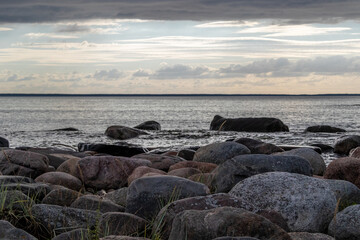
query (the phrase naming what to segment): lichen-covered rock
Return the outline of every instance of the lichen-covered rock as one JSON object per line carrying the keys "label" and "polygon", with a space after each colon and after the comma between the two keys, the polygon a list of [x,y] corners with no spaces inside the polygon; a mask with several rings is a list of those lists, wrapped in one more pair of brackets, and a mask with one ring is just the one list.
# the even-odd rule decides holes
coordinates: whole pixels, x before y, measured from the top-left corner
{"label": "lichen-covered rock", "polygon": [[137,234],[143,232],[147,223],[148,222],[144,219],[139,217],[133,214],[125,213],[108,212],[108,213],[103,214],[100,220],[100,228],[102,233],[108,235],[129,235],[129,236]]}
{"label": "lichen-covered rock", "polygon": [[355,158],[345,157],[346,158],[341,158],[333,160],[328,166],[325,172],[324,177],[324,178],[328,179],[332,179],[345,180],[350,182],[354,184],[358,187],[360,188],[360,160],[359,158]]}
{"label": "lichen-covered rock", "polygon": [[207,145],[202,147],[197,150],[194,156],[193,161],[202,162],[206,162],[216,164],[220,164],[226,161],[227,160],[239,155],[249,154],[251,153],[249,149],[245,146],[241,144],[234,142],[224,142],[220,143],[215,143]]}
{"label": "lichen-covered rock", "polygon": [[59,188],[61,189],[55,189],[48,193],[43,199],[41,203],[43,204],[47,204],[63,206],[70,206],[80,195],[81,197],[81,193],[78,192],[73,190],[64,188]]}
{"label": "lichen-covered rock", "polygon": [[351,135],[347,136],[343,136],[335,142],[334,151],[335,153],[344,154],[348,155],[351,149],[355,148],[359,146],[360,146],[360,136],[358,135]]}
{"label": "lichen-covered rock", "polygon": [[23,230],[19,229],[15,227],[10,223],[9,222],[4,220],[0,220],[0,239],[9,240],[19,240],[17,239],[26,240],[36,240],[38,239],[28,233]]}
{"label": "lichen-covered rock", "polygon": [[151,162],[151,163],[150,167],[153,168],[161,170],[167,172],[171,166],[175,164],[180,162],[185,161],[185,160],[179,157],[175,156],[162,155],[153,153],[146,153],[142,154],[134,155],[133,158],[144,159],[145,159]]}
{"label": "lichen-covered rock", "polygon": [[124,140],[137,137],[140,135],[147,135],[147,133],[145,132],[134,128],[122,126],[111,126],[107,128],[105,132],[105,135],[111,138],[122,140]]}
{"label": "lichen-covered rock", "polygon": [[265,218],[240,208],[224,207],[220,207],[208,210],[186,210],[179,214],[175,217],[170,235],[169,240],[178,240],[182,239],[193,240],[206,240],[224,236],[245,236],[256,237],[260,239],[277,240],[291,240],[290,236],[282,229]]}
{"label": "lichen-covered rock", "polygon": [[98,211],[102,213],[111,212],[124,212],[125,208],[112,202],[112,201],[105,199],[99,196],[93,195],[84,195],[82,196],[81,196],[77,199],[71,204],[71,207],[76,208],[89,210]]}
{"label": "lichen-covered rock", "polygon": [[120,205],[121,206],[126,206],[126,201],[128,188],[126,187],[124,187],[119,189],[106,193],[104,197],[110,200],[116,204]]}
{"label": "lichen-covered rock", "polygon": [[268,172],[270,173],[259,174],[248,178],[238,183],[228,194],[250,202],[259,209],[274,210],[280,213],[286,220],[291,231],[314,232],[324,232],[335,213],[336,203],[336,199],[335,195],[327,183],[320,179],[309,177],[304,175],[284,172]]}
{"label": "lichen-covered rock", "polygon": [[35,180],[35,182],[41,182],[56,185],[60,185],[73,190],[78,191],[83,187],[81,180],[67,173],[63,172],[48,172],[38,176]]}
{"label": "lichen-covered rock", "polygon": [[163,171],[158,169],[152,168],[145,166],[139,166],[141,167],[137,167],[128,178],[128,185],[129,185],[135,180],[139,178],[140,178],[146,174],[150,173],[154,173],[158,175],[166,175],[166,172]]}
{"label": "lichen-covered rock", "polygon": [[254,154],[250,155],[243,155],[237,156],[221,164],[213,171],[214,177],[212,184],[212,188],[217,192],[228,192],[234,186],[239,182],[247,178],[257,174],[268,172],[284,172],[297,173],[312,176],[312,169],[308,161],[300,157],[296,156],[280,156],[276,155]]}
{"label": "lichen-covered rock", "polygon": [[360,239],[360,205],[354,205],[346,208],[342,211],[336,214],[330,224],[328,230],[329,235],[333,236],[337,240],[351,240]]}
{"label": "lichen-covered rock", "polygon": [[156,216],[160,209],[171,201],[184,198],[205,195],[209,193],[208,187],[203,184],[191,181],[186,179],[173,176],[154,176],[152,177],[146,177],[140,178],[131,183],[128,189],[126,211],[127,212],[135,214],[146,219],[150,219]]}
{"label": "lichen-covered rock", "polygon": [[328,183],[330,187],[330,188],[334,193],[338,202],[339,208],[339,209],[343,209],[346,205],[347,206],[355,204],[360,204],[360,190],[357,186],[350,182],[349,181],[332,179],[324,179],[324,181]]}
{"label": "lichen-covered rock", "polygon": [[270,154],[278,152],[282,152],[285,151],[281,148],[273,144],[262,142],[262,141],[249,138],[240,138],[233,140],[236,142],[244,145],[247,147],[248,147],[252,154]]}
{"label": "lichen-covered rock", "polygon": [[291,236],[292,240],[335,240],[334,238],[328,235],[321,233],[317,233],[299,232],[289,232],[291,233],[287,233]]}

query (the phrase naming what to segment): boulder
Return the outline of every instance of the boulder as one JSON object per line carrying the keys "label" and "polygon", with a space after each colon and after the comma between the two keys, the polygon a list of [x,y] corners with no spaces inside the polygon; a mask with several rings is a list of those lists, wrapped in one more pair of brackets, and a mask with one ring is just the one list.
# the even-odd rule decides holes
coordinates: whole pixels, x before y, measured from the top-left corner
{"label": "boulder", "polygon": [[83,240],[92,240],[91,235],[91,230],[89,229],[79,228],[81,229],[77,229],[63,233],[51,239],[52,240],[78,240],[76,239]]}
{"label": "boulder", "polygon": [[47,184],[39,183],[7,183],[9,184],[5,184],[1,185],[2,189],[6,189],[7,191],[16,190],[20,191],[29,197],[33,199],[33,200],[40,201],[51,191],[51,189]]}
{"label": "boulder", "polygon": [[335,195],[327,183],[320,179],[314,178],[299,174],[283,172],[268,172],[270,173],[259,174],[248,178],[238,183],[228,194],[250,202],[259,209],[274,210],[280,213],[286,220],[291,231],[312,232],[325,232],[329,223],[334,215],[336,204],[336,199]]}
{"label": "boulder", "polygon": [[195,168],[187,167],[189,168],[182,168],[173,170],[168,172],[168,175],[181,177],[183,178],[187,178],[193,175],[197,174],[201,174],[201,171]]}
{"label": "boulder", "polygon": [[0,186],[4,185],[2,184],[17,183],[35,183],[35,182],[32,178],[20,176],[4,175],[5,176],[0,176]]}
{"label": "boulder", "polygon": [[78,162],[81,158],[79,158],[73,157],[75,158],[71,158],[62,163],[57,169],[56,171],[58,172],[62,172],[67,173],[75,177],[81,176],[80,175],[79,169]]}
{"label": "boulder", "polygon": [[95,156],[83,158],[77,162],[78,167],[80,172],[80,176],[78,176],[87,187],[95,189],[115,189],[120,188],[127,185],[127,178],[130,176],[134,169],[140,166],[148,166],[151,164],[149,161],[142,159],[128,158],[124,157],[102,156],[98,157]]}
{"label": "boulder", "polygon": [[34,203],[34,201],[29,197],[20,191],[16,190],[5,190],[1,189],[0,194],[1,206],[0,213],[2,218],[7,213],[4,213],[9,211],[10,213],[15,210],[22,211],[28,211],[28,210]]}
{"label": "boulder", "polygon": [[345,240],[360,239],[360,205],[354,205],[346,208],[342,211],[336,214],[330,224],[328,228],[328,234],[332,236],[337,240]]}
{"label": "boulder", "polygon": [[146,219],[150,219],[156,216],[160,209],[170,202],[172,201],[189,197],[202,196],[209,193],[209,189],[203,184],[191,181],[186,179],[173,176],[155,176],[151,177],[146,177],[140,178],[131,183],[128,189],[126,211],[127,212],[135,214]]}
{"label": "boulder", "polygon": [[220,237],[212,239],[213,240],[259,240],[258,238],[248,237],[238,237],[224,236],[225,237]]}
{"label": "boulder", "polygon": [[133,128],[129,127],[121,126],[116,125],[118,126],[111,126],[106,129],[105,134],[107,136],[114,139],[124,140],[137,137],[140,135],[147,135],[147,133],[143,131]]}
{"label": "boulder", "polygon": [[161,130],[161,126],[160,123],[159,123],[155,121],[147,121],[145,122],[140,124],[134,127],[134,128],[144,130]]}
{"label": "boulder", "polygon": [[106,193],[104,197],[110,200],[116,204],[120,205],[121,206],[126,206],[126,201],[128,188],[126,187],[124,187],[119,189]]}
{"label": "boulder", "polygon": [[233,118],[235,119],[229,118],[224,118],[218,115],[216,115],[213,119],[210,125],[210,130],[227,131],[250,132],[288,132],[289,128],[280,120],[276,118]]}
{"label": "boulder", "polygon": [[197,169],[202,173],[209,173],[213,171],[217,166],[217,164],[209,163],[205,162],[187,161],[182,161],[184,162],[180,162],[173,165],[169,168],[169,171],[172,171],[177,169],[186,168],[193,168]]}
{"label": "boulder", "polygon": [[162,208],[155,219],[152,231],[152,235],[161,235],[162,239],[168,239],[172,228],[173,221],[176,215],[186,210],[206,210],[215,208],[229,206],[227,207],[241,208],[252,211],[254,210],[254,206],[250,202],[245,202],[235,197],[231,197],[230,195],[221,193],[222,194],[216,194],[204,196],[192,197],[178,200],[171,203]]}
{"label": "boulder", "polygon": [[360,158],[360,147],[358,147],[356,148],[351,150],[350,153],[349,157],[356,158]]}
{"label": "boulder", "polygon": [[81,197],[81,193],[77,192],[76,191],[64,188],[59,188],[61,189],[55,189],[49,192],[43,199],[41,203],[44,204],[48,204],[62,206],[70,206],[80,195]]}
{"label": "boulder", "polygon": [[145,159],[151,162],[151,163],[150,167],[153,168],[161,170],[167,172],[171,166],[175,164],[186,160],[176,156],[169,156],[152,153],[145,153],[143,154],[139,154],[132,157],[134,158]]}
{"label": "boulder", "polygon": [[16,175],[34,178],[48,171],[49,165],[49,161],[47,157],[43,155],[36,153],[10,149],[0,151],[0,171],[5,175]]}
{"label": "boulder", "polygon": [[255,213],[259,215],[264,217],[269,220],[273,223],[277,225],[283,229],[287,232],[290,231],[289,227],[286,221],[282,215],[276,211],[272,210],[266,210],[262,209],[255,212]]}
{"label": "boulder", "polygon": [[320,147],[307,145],[291,145],[285,144],[287,145],[276,145],[286,151],[289,151],[294,149],[303,148],[308,148],[312,149],[318,153],[320,154],[322,153],[322,149]]}
{"label": "boulder", "polygon": [[73,190],[78,191],[82,188],[82,182],[77,178],[67,173],[63,172],[48,172],[38,176],[35,180],[35,182],[39,182],[56,185],[60,185]]}
{"label": "boulder", "polygon": [[138,146],[125,143],[118,143],[110,145],[111,144],[92,143],[94,144],[88,143],[79,143],[78,146],[78,150],[81,152],[89,151],[93,151],[99,153],[103,153],[115,156],[118,156],[131,157],[138,154],[144,153],[147,151],[143,148]]}
{"label": "boulder", "polygon": [[330,188],[334,193],[338,202],[338,206],[339,210],[341,210],[350,205],[356,204],[360,204],[360,190],[357,186],[352,183],[348,181],[343,180],[325,179],[323,180],[328,183],[330,187]]}
{"label": "boulder", "polygon": [[184,159],[189,161],[193,160],[194,155],[196,151],[191,149],[183,149],[179,151],[177,155],[178,156]]}
{"label": "boulder", "polygon": [[220,143],[215,143],[207,145],[202,147],[197,150],[194,156],[193,161],[202,162],[206,162],[216,164],[220,164],[226,161],[227,160],[239,155],[249,154],[251,153],[249,149],[245,146],[241,144],[234,142],[224,142]]}
{"label": "boulder", "polygon": [[247,178],[261,173],[270,172],[285,172],[303,174],[308,176],[312,176],[312,169],[308,161],[300,157],[294,156],[280,156],[276,155],[254,154],[249,155],[241,155],[233,158],[219,165],[218,168],[213,171],[214,177],[212,182],[212,186],[216,192],[228,192],[234,186],[239,182]]}
{"label": "boulder", "polygon": [[19,229],[15,227],[9,222],[4,220],[0,220],[0,239],[9,240],[15,240],[19,239],[24,240],[36,240],[38,239],[28,233],[23,230]]}
{"label": "boulder", "polygon": [[127,213],[108,212],[108,213],[103,214],[100,220],[100,230],[103,234],[110,235],[130,235],[128,236],[139,234],[144,231],[147,223],[147,221],[135,215]]}
{"label": "boulder", "polygon": [[346,132],[346,130],[339,128],[327,125],[314,125],[316,126],[311,126],[306,128],[305,132],[312,132],[316,133],[321,132],[329,133]]}
{"label": "boulder", "polygon": [[1,147],[8,148],[9,146],[9,141],[6,139],[2,137],[0,137],[0,149]]}
{"label": "boulder", "polygon": [[112,201],[105,199],[99,196],[93,195],[83,195],[76,199],[71,205],[72,208],[84,209],[89,210],[97,211],[102,213],[111,212],[124,212],[125,208],[112,202]]}
{"label": "boulder", "polygon": [[145,166],[139,166],[141,167],[137,167],[128,178],[128,185],[132,184],[130,183],[139,178],[140,178],[149,173],[154,173],[158,175],[166,175],[166,172],[163,171],[158,169],[152,168]]}
{"label": "boulder", "polygon": [[[310,145],[312,147],[320,148],[321,150],[321,152],[333,152],[334,148],[331,146],[327,144],[319,143],[315,143]],[[315,149],[314,149],[315,151],[317,150]],[[318,150],[317,152],[319,153]]]}
{"label": "boulder", "polygon": [[212,191],[210,192],[215,192],[215,191],[212,187],[212,183],[214,178],[214,174],[212,173],[199,173],[201,174],[196,174],[189,177],[187,178],[190,180],[204,184]]}
{"label": "boulder", "polygon": [[334,179],[345,180],[350,182],[354,184],[359,188],[360,188],[360,159],[356,158],[344,157],[346,158],[341,158],[333,160],[328,166],[325,172],[324,177],[324,178],[329,179]]}
{"label": "boulder", "polygon": [[335,240],[334,238],[328,235],[321,233],[317,233],[299,232],[289,232],[291,233],[287,233],[291,236],[292,240]]}
{"label": "boulder", "polygon": [[249,138],[241,138],[233,140],[236,142],[244,145],[250,150],[252,154],[270,154],[278,152],[282,152],[285,151],[281,148],[273,144],[262,142],[262,141]]}
{"label": "boulder", "polygon": [[116,235],[111,235],[98,239],[101,240],[150,240],[149,238],[137,237],[124,236]]}
{"label": "boulder", "polygon": [[220,207],[208,210],[186,210],[176,216],[173,222],[173,226],[170,235],[169,240],[187,239],[190,240],[206,240],[224,236],[245,236],[256,237],[260,239],[277,240],[291,240],[290,236],[282,229],[265,218],[240,208],[224,207]]}
{"label": "boulder", "polygon": [[75,132],[79,131],[79,129],[72,127],[65,127],[67,128],[63,128],[51,130],[52,131],[63,132],[61,131],[68,132]]}
{"label": "boulder", "polygon": [[335,153],[344,154],[348,155],[351,149],[355,148],[359,146],[360,146],[360,136],[358,135],[351,135],[347,136],[343,136],[335,142],[334,151]]}
{"label": "boulder", "polygon": [[310,148],[299,148],[284,152],[280,153],[277,153],[277,155],[288,156],[296,156],[301,157],[307,160],[310,164],[313,170],[313,174],[322,176],[324,173],[326,169],[326,165],[324,160],[321,155],[314,150]]}

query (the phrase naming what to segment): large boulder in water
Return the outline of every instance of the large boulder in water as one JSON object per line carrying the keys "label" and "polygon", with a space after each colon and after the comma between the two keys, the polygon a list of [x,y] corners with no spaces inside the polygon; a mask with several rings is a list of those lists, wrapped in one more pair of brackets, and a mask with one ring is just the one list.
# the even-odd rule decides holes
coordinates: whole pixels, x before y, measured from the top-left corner
{"label": "large boulder in water", "polygon": [[334,179],[345,180],[350,182],[354,184],[358,187],[360,188],[360,160],[359,158],[355,158],[345,157],[346,158],[341,158],[333,160],[328,166],[325,172],[324,177],[324,178],[329,179]]}
{"label": "large boulder in water", "polygon": [[131,157],[135,155],[145,153],[146,151],[145,149],[139,146],[125,143],[119,143],[121,142],[114,144],[91,143],[79,143],[78,145],[78,149],[80,152],[89,151],[93,151],[99,153],[110,154],[108,155],[118,156]]}
{"label": "large boulder in water", "polygon": [[302,174],[310,176],[312,175],[312,170],[311,166],[308,161],[300,157],[294,156],[283,156],[259,154],[252,154],[250,155],[241,155],[233,158],[219,165],[218,168],[213,171],[214,175],[212,183],[212,187],[218,192],[228,192],[234,186],[239,182],[247,178],[257,174],[268,172],[286,172]]}
{"label": "large boulder in water", "polygon": [[161,130],[161,128],[160,123],[159,123],[155,121],[147,121],[145,122],[140,124],[134,127],[134,128],[144,130]]}
{"label": "large boulder in water", "polygon": [[124,140],[137,137],[140,135],[147,135],[147,133],[143,131],[133,128],[123,126],[119,126],[117,125],[115,126],[111,126],[106,129],[105,134],[107,136],[114,139]]}
{"label": "large boulder in water", "polygon": [[299,174],[280,172],[271,172],[269,173],[259,174],[246,179],[238,183],[228,194],[250,202],[256,207],[260,209],[270,210],[274,210],[280,213],[286,220],[291,231],[312,232],[325,232],[329,223],[334,215],[337,203],[335,195],[327,183],[323,180]]}
{"label": "large boulder in water", "polygon": [[0,137],[0,148],[3,147],[7,147],[5,148],[9,147],[9,141],[6,139],[2,137]]}
{"label": "large boulder in water", "polygon": [[342,132],[346,132],[346,130],[340,128],[334,127],[327,125],[315,125],[317,126],[313,126],[307,127],[305,131],[308,132],[313,132],[317,133],[318,132],[333,133]]}
{"label": "large boulder in water", "polygon": [[235,119],[229,118],[224,118],[218,115],[216,115],[213,119],[210,125],[210,130],[228,131],[251,132],[288,132],[289,128],[280,120],[276,118],[233,118]]}
{"label": "large boulder in water", "polygon": [[339,139],[338,139],[336,143],[335,142],[334,151],[335,153],[344,154],[349,154],[350,150],[359,146],[360,146],[360,136],[358,135],[350,135],[348,136],[343,136]]}
{"label": "large boulder in water", "polygon": [[249,149],[245,146],[241,144],[234,142],[224,142],[220,143],[215,143],[207,145],[202,147],[197,150],[194,156],[193,161],[201,162],[205,162],[217,164],[220,164],[233,157],[240,155],[246,154],[250,154],[251,153]]}

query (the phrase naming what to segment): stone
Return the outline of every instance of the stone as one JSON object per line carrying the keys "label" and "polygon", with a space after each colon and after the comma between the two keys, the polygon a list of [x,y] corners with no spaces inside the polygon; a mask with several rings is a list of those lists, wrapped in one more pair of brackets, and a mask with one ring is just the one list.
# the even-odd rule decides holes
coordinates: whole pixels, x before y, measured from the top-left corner
{"label": "stone", "polygon": [[103,153],[108,154],[114,156],[118,156],[131,157],[138,154],[145,153],[146,151],[144,148],[134,145],[123,143],[110,144],[94,143],[79,143],[78,146],[78,150],[81,152],[89,151],[93,151],[99,153]]}
{"label": "stone", "polygon": [[119,205],[118,205],[107,199],[105,199],[99,196],[93,195],[85,195],[81,196],[72,203],[70,207],[74,208],[98,211],[102,213],[111,212],[124,212],[125,208]]}
{"label": "stone", "polygon": [[0,176],[0,186],[4,184],[15,183],[35,183],[35,182],[32,178],[20,176],[4,175],[5,176]]}
{"label": "stone", "polygon": [[215,143],[207,145],[202,147],[197,150],[194,156],[193,161],[202,162],[206,162],[216,164],[220,164],[226,161],[227,160],[239,155],[249,154],[251,153],[249,149],[245,146],[241,144],[234,142],[224,142],[220,143]]}
{"label": "stone", "polygon": [[149,134],[145,132],[137,129],[123,126],[116,125],[118,126],[111,126],[106,129],[105,134],[107,136],[114,139],[124,140],[137,137],[140,135],[145,135]]}
{"label": "stone", "polygon": [[51,130],[51,131],[55,131],[62,132],[60,131],[71,132],[75,132],[79,131],[79,129],[72,127],[65,127],[67,128],[63,128]]}
{"label": "stone", "polygon": [[350,182],[349,181],[332,179],[324,179],[324,181],[328,183],[330,187],[330,188],[334,193],[338,202],[339,211],[350,205],[356,204],[360,204],[360,190],[357,186]]}
{"label": "stone", "polygon": [[285,219],[291,231],[310,232],[325,232],[329,223],[334,215],[336,206],[336,199],[335,195],[327,183],[320,179],[314,178],[299,174],[283,172],[268,172],[270,173],[259,174],[248,178],[235,185],[229,193],[231,195],[250,202],[259,209],[274,210],[280,213]]}
{"label": "stone", "polygon": [[343,136],[335,142],[334,151],[335,153],[344,154],[348,155],[351,149],[355,148],[359,146],[360,146],[360,136],[358,135],[351,135],[347,136]]}
{"label": "stone", "polygon": [[198,173],[200,174],[195,174],[187,178],[192,181],[201,183],[206,185],[211,191],[211,192],[215,192],[215,191],[212,186],[212,183],[214,179],[215,174],[213,173]]}
{"label": "stone", "polygon": [[294,149],[303,148],[308,148],[312,149],[318,153],[320,154],[322,153],[322,149],[319,147],[307,145],[291,145],[285,144],[287,145],[276,145],[286,151],[289,151]]}
{"label": "stone", "polygon": [[128,185],[129,185],[135,180],[142,177],[146,174],[150,173],[154,173],[158,175],[166,175],[166,172],[163,171],[158,169],[152,168],[145,166],[139,166],[141,167],[137,167],[128,178]]}
{"label": "stone", "polygon": [[360,158],[360,147],[359,147],[352,149],[350,152],[350,153],[349,157],[356,158]]}
{"label": "stone", "polygon": [[119,189],[106,193],[104,197],[110,200],[116,204],[120,205],[121,206],[126,206],[126,201],[128,188],[126,187],[124,187]]}
{"label": "stone", "polygon": [[293,149],[289,151],[286,151],[281,153],[277,153],[277,155],[288,156],[296,156],[301,157],[307,160],[310,164],[313,170],[313,174],[322,176],[324,173],[326,169],[326,165],[324,160],[321,155],[314,150],[310,148],[296,148],[298,149]]}
{"label": "stone", "polygon": [[197,174],[201,174],[201,171],[195,168],[187,167],[189,168],[182,168],[173,170],[168,172],[168,175],[181,177],[183,178],[187,178],[193,175]]}
{"label": "stone", "polygon": [[173,165],[169,168],[169,171],[172,171],[177,169],[186,168],[195,168],[201,171],[201,173],[209,173],[213,171],[218,165],[216,164],[204,162],[188,161],[182,161],[184,162],[180,162]]}
{"label": "stone", "polygon": [[147,121],[145,122],[140,124],[134,127],[134,128],[144,130],[161,130],[161,126],[160,123],[159,123],[155,121]]}
{"label": "stone", "polygon": [[193,160],[194,155],[196,151],[191,149],[183,149],[179,151],[177,155],[178,156],[186,160],[191,161]]}
{"label": "stone", "polygon": [[327,125],[314,125],[316,126],[311,126],[306,128],[305,132],[312,132],[316,133],[320,132],[331,133],[346,132],[346,130],[339,128]]}
{"label": "stone", "polygon": [[303,174],[308,176],[312,176],[312,169],[308,161],[300,157],[294,156],[280,156],[276,155],[254,154],[249,155],[241,155],[233,158],[219,165],[218,168],[213,171],[214,177],[212,183],[212,188],[217,192],[228,192],[234,186],[239,182],[247,178],[261,173],[270,172],[286,172]]}
{"label": "stone", "polygon": [[25,231],[15,227],[9,222],[4,220],[0,220],[0,239],[7,240],[19,240],[17,239],[26,240],[37,240],[37,238],[26,232]]}
{"label": "stone", "polygon": [[1,216],[3,216],[3,214],[4,210],[9,211],[15,210],[22,211],[27,211],[34,203],[34,201],[29,197],[20,191],[16,190],[5,190],[1,188],[0,190],[1,210],[0,212],[2,213]]}
{"label": "stone", "polygon": [[212,239],[213,240],[259,240],[258,238],[248,237],[237,237],[223,236],[225,237],[220,237]]}
{"label": "stone", "polygon": [[328,234],[332,236],[337,240],[345,240],[360,239],[360,205],[354,205],[346,208],[342,211],[336,214],[330,224],[328,228]]}
{"label": "stone", "polygon": [[289,232],[288,234],[291,236],[292,240],[335,240],[334,238],[328,235],[321,233],[317,233],[299,232]]}
{"label": "stone", "polygon": [[346,157],[345,158],[341,158],[333,160],[328,166],[325,172],[324,177],[324,178],[328,179],[332,179],[345,180],[350,182],[354,184],[359,188],[360,188],[360,159],[356,158],[352,158]]}
{"label": "stone", "polygon": [[88,229],[95,228],[97,220],[99,217],[99,213],[92,211],[67,207],[58,206],[54,205],[40,204],[35,204],[31,209],[34,219],[41,224],[46,227],[49,231],[54,233],[59,234],[79,228],[83,228]]}
{"label": "stone", "polygon": [[270,154],[278,152],[282,152],[285,151],[281,148],[273,144],[262,142],[262,141],[249,138],[241,138],[233,140],[236,142],[244,145],[250,150],[252,154]]}
{"label": "stone", "polygon": [[276,118],[233,118],[235,119],[229,118],[224,118],[218,115],[215,115],[210,125],[210,130],[227,131],[250,132],[288,132],[289,128],[280,120]]}
{"label": "stone", "polygon": [[127,185],[127,178],[130,176],[134,169],[140,166],[149,166],[151,163],[148,161],[143,159],[129,158],[124,157],[102,156],[98,157],[94,156],[90,157],[83,158],[77,162],[78,167],[80,172],[80,176],[78,176],[87,187],[95,189],[117,189]]}
{"label": "stone", "polygon": [[81,229],[77,229],[63,233],[51,239],[52,240],[92,240],[91,236],[91,232],[89,229],[79,228]]}
{"label": "stone", "polygon": [[173,222],[173,226],[170,235],[169,240],[185,239],[192,240],[206,240],[224,236],[245,236],[256,237],[260,239],[277,240],[291,240],[290,236],[282,229],[265,218],[241,208],[225,207],[216,208],[207,210],[186,210],[176,216]]}
{"label": "stone", "polygon": [[321,150],[321,152],[333,152],[334,150],[335,149],[331,146],[327,144],[319,143],[315,143],[310,145],[312,147],[320,148]]}
{"label": "stone", "polygon": [[123,236],[115,235],[112,235],[108,236],[105,237],[99,239],[101,240],[151,240],[148,238],[137,237]]}
{"label": "stone", "polygon": [[140,178],[131,183],[128,189],[127,199],[126,212],[135,214],[143,218],[148,219],[155,217],[162,207],[171,201],[184,198],[190,197],[207,195],[209,191],[208,187],[203,184],[191,181],[186,179],[173,176],[155,176],[151,177],[146,177]]}
{"label": "stone", "polygon": [[49,192],[43,199],[41,203],[44,204],[48,204],[62,206],[70,206],[78,197],[82,195],[82,194],[73,190],[63,188],[61,189],[55,189]]}
{"label": "stone", "polygon": [[215,194],[204,196],[193,197],[177,200],[169,204],[162,208],[155,219],[152,231],[152,235],[160,234],[163,239],[168,239],[172,228],[173,221],[176,215],[186,210],[206,210],[221,207],[227,206],[237,208],[242,208],[251,211],[255,210],[254,206],[250,202],[245,202],[235,197],[229,196],[231,195],[220,193],[222,194]]}
{"label": "stone", "polygon": [[6,139],[2,137],[0,137],[0,149],[1,147],[8,148],[9,146],[9,141]]}
{"label": "stone", "polygon": [[121,213],[110,212],[103,214],[100,220],[100,226],[101,232],[107,235],[135,235],[140,233],[144,231],[146,226],[147,222],[146,220],[137,216],[133,214],[127,213]]}
{"label": "stone", "polygon": [[153,168],[161,170],[167,172],[171,166],[175,164],[180,162],[185,161],[185,160],[179,157],[173,156],[169,156],[151,153],[147,153],[143,154],[139,154],[132,157],[134,158],[145,159],[150,161],[151,163],[150,167]]}
{"label": "stone", "polygon": [[41,201],[51,190],[51,189],[47,184],[39,183],[7,183],[9,184],[5,184],[1,185],[2,188],[8,190],[6,191],[16,190],[20,191],[26,195],[27,196],[37,201],[37,200]]}
{"label": "stone", "polygon": [[286,221],[282,215],[276,211],[272,210],[266,210],[262,209],[254,212],[259,215],[264,217],[273,223],[277,225],[287,232],[290,231],[289,227]]}
{"label": "stone", "polygon": [[56,185],[60,185],[73,190],[78,191],[83,187],[81,180],[67,173],[63,172],[48,172],[38,176],[35,180],[35,182],[51,184]]}
{"label": "stone", "polygon": [[79,169],[78,162],[81,158],[79,158],[73,157],[75,158],[71,158],[62,163],[57,169],[56,171],[58,172],[62,172],[67,173],[75,177],[81,176],[80,175]]}
{"label": "stone", "polygon": [[28,177],[35,178],[40,175],[44,173],[48,170],[49,165],[49,161],[47,157],[41,154],[23,151],[10,149],[0,151],[0,171],[5,175],[15,175]]}

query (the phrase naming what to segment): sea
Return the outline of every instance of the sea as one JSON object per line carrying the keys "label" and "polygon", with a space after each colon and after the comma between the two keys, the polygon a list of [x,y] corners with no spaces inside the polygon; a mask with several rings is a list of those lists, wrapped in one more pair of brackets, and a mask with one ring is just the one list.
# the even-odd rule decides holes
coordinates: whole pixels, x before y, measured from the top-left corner
{"label": "sea", "polygon": [[[216,95],[196,96],[198,95],[164,96],[71,96],[67,95],[45,96],[6,96],[0,96],[0,136],[4,137],[10,141],[10,147],[49,147],[67,149],[77,149],[78,143],[101,143],[114,144],[118,142],[124,142],[138,145],[150,149],[177,150],[188,147],[201,146],[216,142],[220,142],[235,138],[248,137],[271,143],[284,145],[308,145],[319,143],[333,146],[337,139],[344,135],[360,134],[360,95],[336,95],[292,96],[242,95],[238,96]],[[210,123],[216,114],[228,118],[261,117],[272,117],[281,119],[289,128],[291,132],[271,133],[261,133],[210,131]],[[135,138],[121,141],[108,138],[104,133],[107,127],[114,125],[120,125],[132,127],[150,119],[161,123],[161,131],[149,131],[149,135],[145,135]],[[307,128],[314,125],[329,125],[345,129],[347,133],[307,133],[303,131]],[[322,153],[327,165],[338,156],[332,153]],[[51,130],[70,127],[77,128],[77,132],[55,131]]]}

